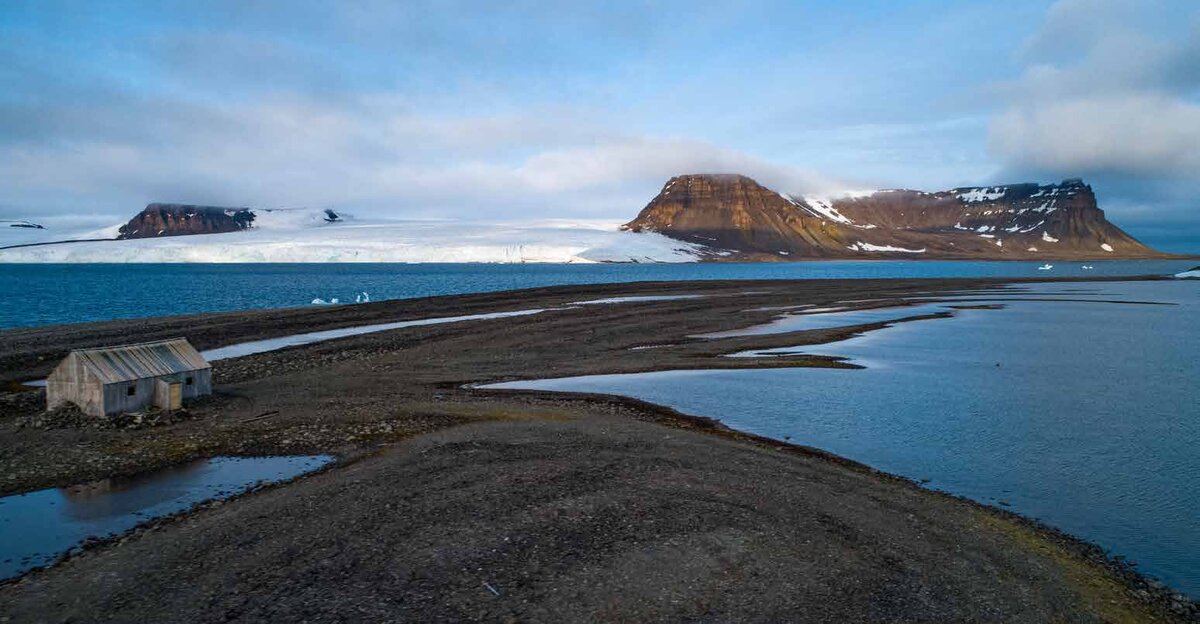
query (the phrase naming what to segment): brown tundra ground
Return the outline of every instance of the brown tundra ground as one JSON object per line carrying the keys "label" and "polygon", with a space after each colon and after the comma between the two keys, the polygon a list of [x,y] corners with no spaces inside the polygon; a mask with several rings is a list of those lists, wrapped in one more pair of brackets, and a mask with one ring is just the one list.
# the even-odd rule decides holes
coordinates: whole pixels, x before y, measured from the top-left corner
{"label": "brown tundra ground", "polygon": [[[161,520],[0,586],[2,621],[747,621],[850,622],[854,621],[1135,622],[1195,619],[1169,610],[1167,596],[1090,545],[1012,514],[936,492],[821,451],[732,431],[717,422],[618,397],[472,389],[480,382],[664,369],[775,366],[847,366],[829,358],[798,356],[761,361],[718,357],[737,350],[826,342],[879,325],[700,341],[687,336],[763,323],[779,313],[761,308],[858,300],[861,307],[940,295],[985,292],[1014,283],[982,280],[854,280],[611,284],[407,300],[320,309],[269,310],[0,331],[0,420],[0,494],[128,475],[202,456],[332,453],[340,460],[326,471]],[[16,382],[44,376],[69,348],[184,335],[202,349],[286,334],[382,322],[547,307],[536,315],[406,328],[215,362],[215,397],[193,404],[176,423],[144,428],[100,428],[44,417],[41,392],[20,391]],[[615,295],[703,294],[704,298],[576,306],[570,303]]]}

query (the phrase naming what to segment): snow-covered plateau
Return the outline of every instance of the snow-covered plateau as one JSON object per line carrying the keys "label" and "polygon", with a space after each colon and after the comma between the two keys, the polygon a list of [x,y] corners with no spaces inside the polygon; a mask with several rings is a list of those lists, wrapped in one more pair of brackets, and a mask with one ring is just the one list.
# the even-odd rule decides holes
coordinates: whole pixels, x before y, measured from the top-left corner
{"label": "snow-covered plateau", "polygon": [[467,263],[693,262],[699,260],[705,249],[658,234],[619,231],[617,221],[550,220],[531,222],[480,222],[413,220],[332,223],[260,212],[254,227],[240,232],[134,239],[30,244],[74,239],[114,237],[116,227],[89,233],[67,233],[2,227],[0,245],[32,245],[0,249],[0,263],[235,263],[342,262]]}

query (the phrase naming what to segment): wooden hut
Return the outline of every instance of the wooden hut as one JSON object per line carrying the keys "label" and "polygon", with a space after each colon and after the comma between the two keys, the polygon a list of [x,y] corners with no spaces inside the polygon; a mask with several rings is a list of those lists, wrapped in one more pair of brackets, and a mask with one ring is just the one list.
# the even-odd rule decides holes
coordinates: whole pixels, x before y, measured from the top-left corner
{"label": "wooden hut", "polygon": [[108,347],[74,350],[56,367],[47,380],[47,403],[50,410],[66,402],[76,403],[84,413],[100,417],[142,410],[152,405],[166,410],[179,409],[183,400],[211,394],[211,367],[199,352],[185,339],[178,338],[163,341]]}

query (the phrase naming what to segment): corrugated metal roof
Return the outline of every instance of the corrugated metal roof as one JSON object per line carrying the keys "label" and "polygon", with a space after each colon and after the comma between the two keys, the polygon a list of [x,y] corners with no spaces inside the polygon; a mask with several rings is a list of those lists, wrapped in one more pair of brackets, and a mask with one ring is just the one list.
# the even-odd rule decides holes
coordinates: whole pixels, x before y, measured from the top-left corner
{"label": "corrugated metal roof", "polygon": [[70,355],[77,357],[104,384],[121,382],[210,368],[209,364],[186,339],[179,338],[161,341],[129,345],[75,350]]}

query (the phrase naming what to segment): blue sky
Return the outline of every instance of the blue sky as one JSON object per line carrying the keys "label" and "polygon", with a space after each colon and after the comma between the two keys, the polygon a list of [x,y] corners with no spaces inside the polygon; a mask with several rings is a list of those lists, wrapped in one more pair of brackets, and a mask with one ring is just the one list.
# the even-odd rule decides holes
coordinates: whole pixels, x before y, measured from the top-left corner
{"label": "blue sky", "polygon": [[364,215],[506,219],[632,217],[672,174],[737,170],[790,193],[894,187],[931,188],[1082,176],[1092,183],[1111,218],[1135,235],[1164,249],[1200,252],[1200,3],[1134,0],[839,2],[370,2],[8,2],[0,8],[0,215],[63,224],[108,224],[126,219],[149,201],[342,208]]}

